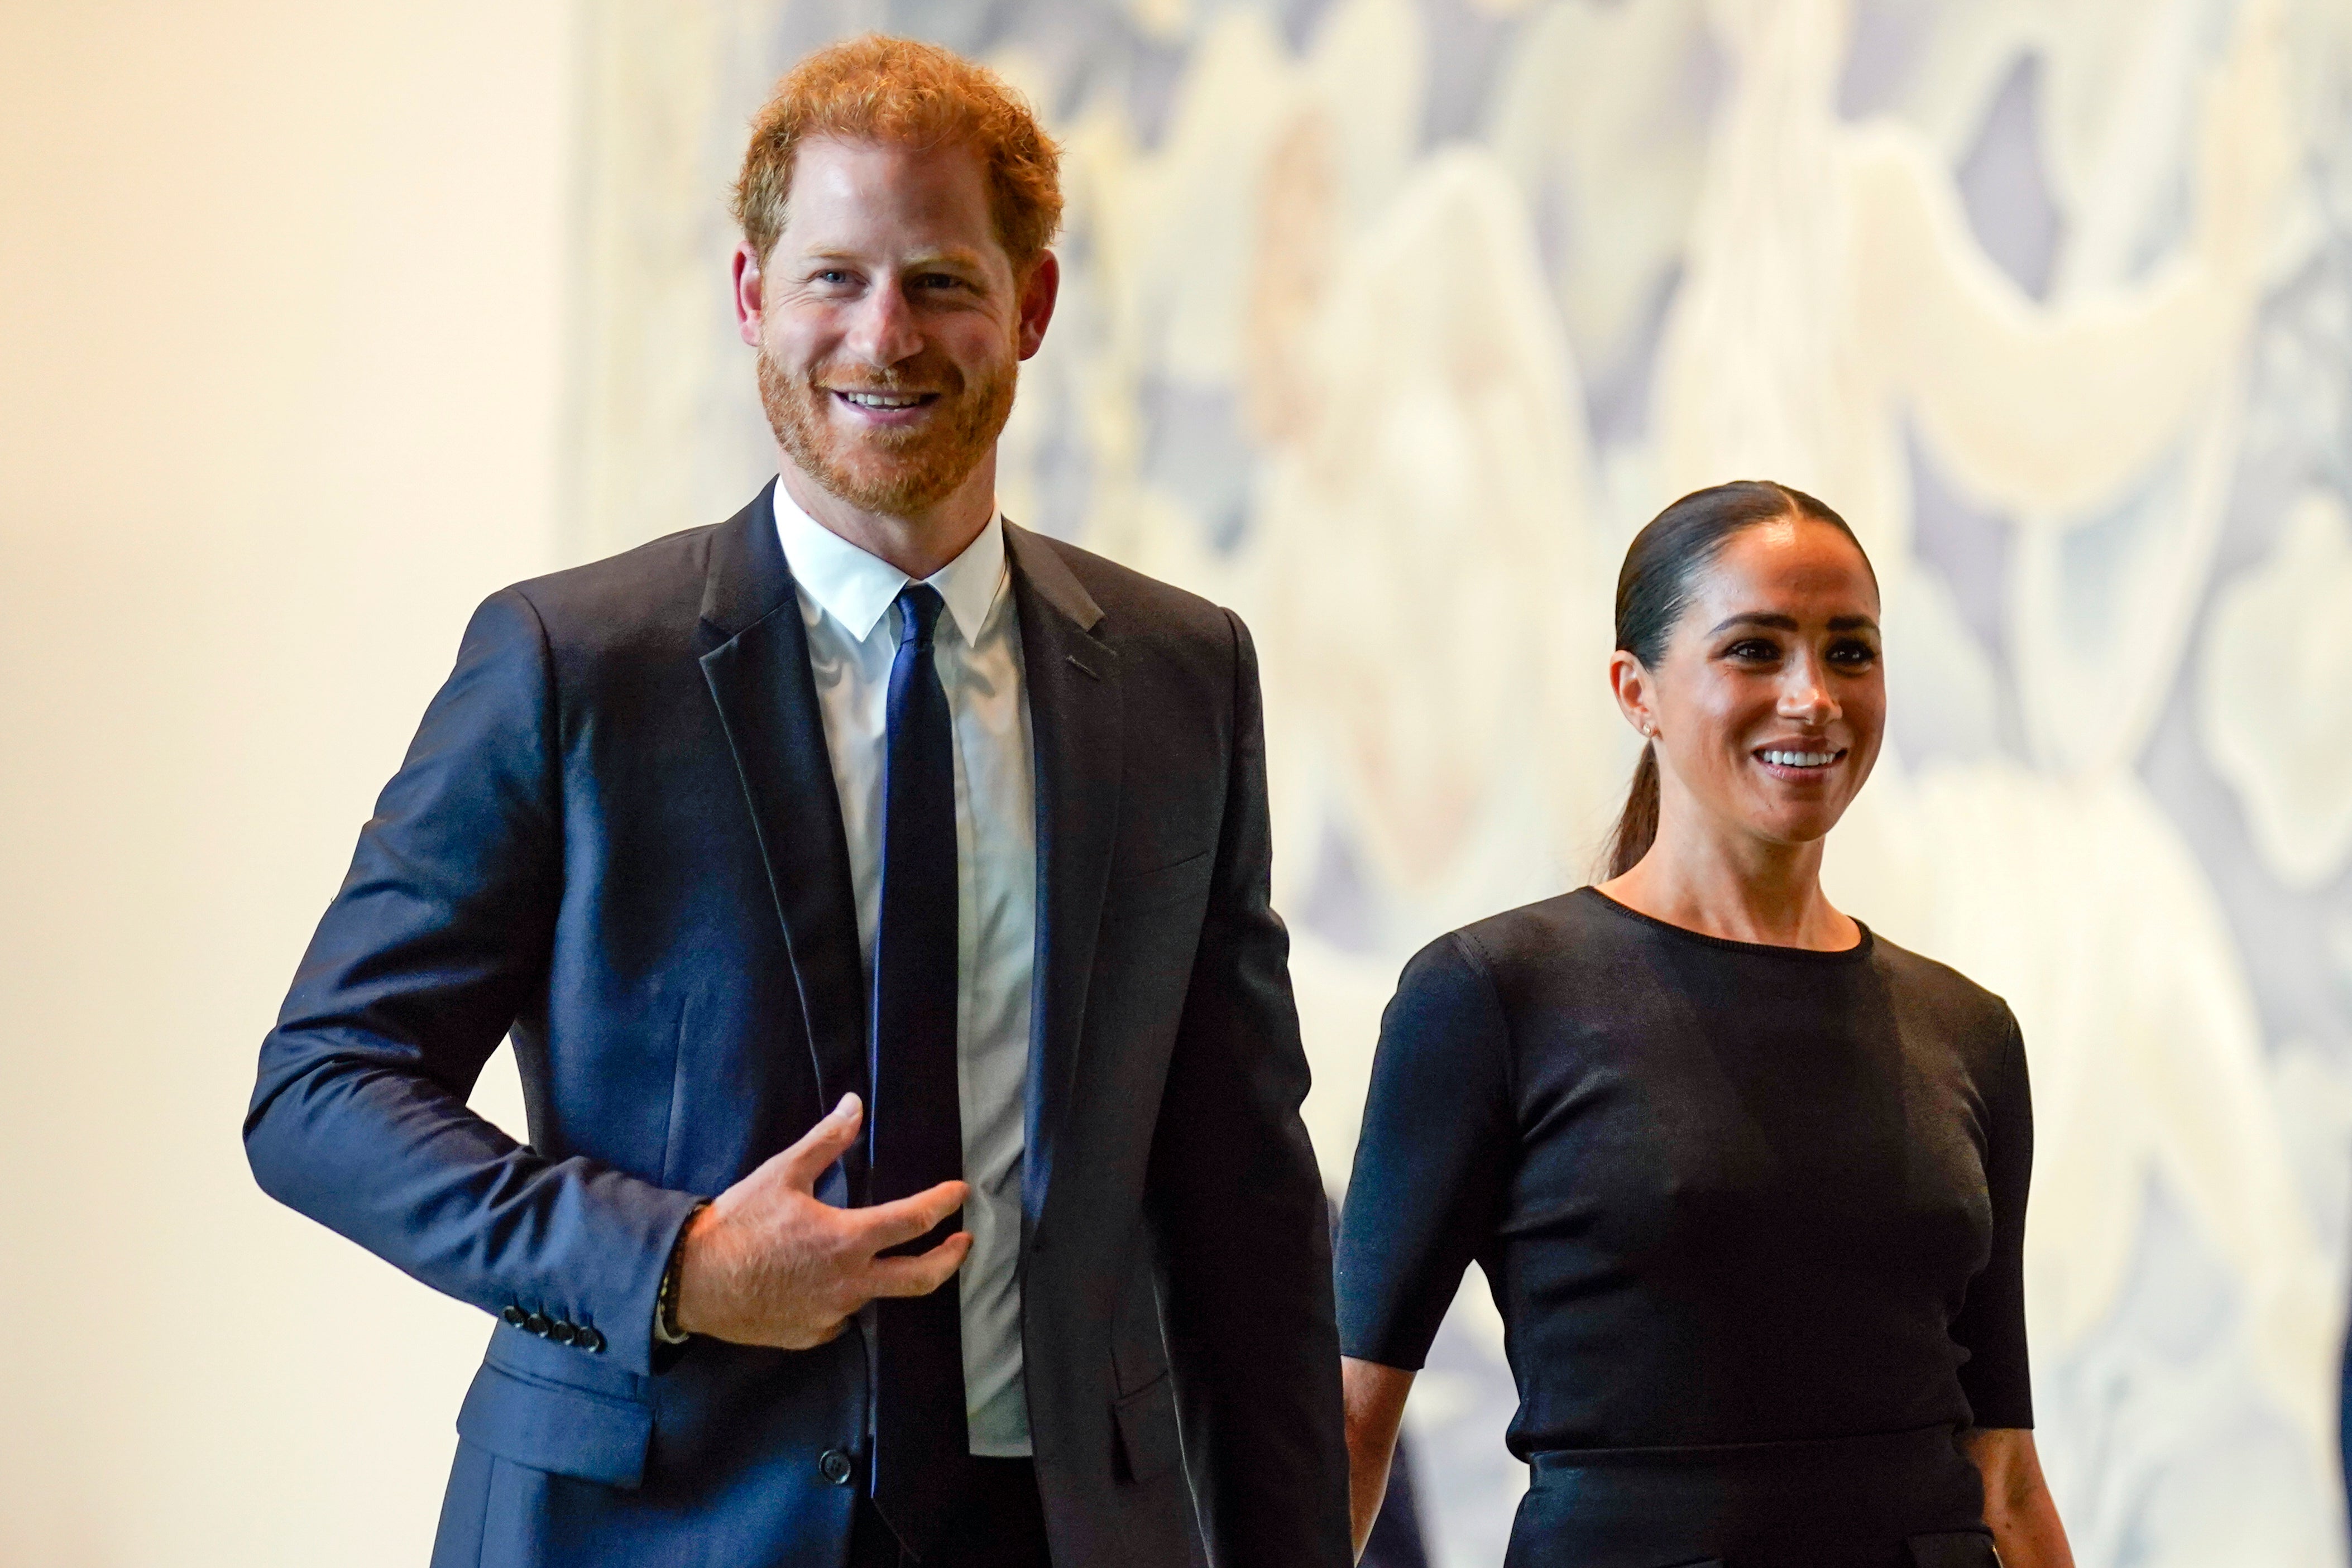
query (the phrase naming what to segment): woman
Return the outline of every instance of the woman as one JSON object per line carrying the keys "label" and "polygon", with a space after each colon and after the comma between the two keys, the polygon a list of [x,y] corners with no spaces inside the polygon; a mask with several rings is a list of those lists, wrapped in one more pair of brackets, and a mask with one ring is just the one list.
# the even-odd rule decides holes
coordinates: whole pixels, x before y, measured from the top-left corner
{"label": "woman", "polygon": [[1413,958],[1386,1014],[1338,1251],[1353,1512],[1359,1544],[1379,1503],[1408,1388],[1470,1260],[1480,1261],[1503,1316],[1521,1399],[1508,1443],[1534,1471],[1512,1532],[1508,1568],[2062,1568],[2073,1561],[2033,1450],[2019,1265],[2032,1134],[2022,1044],[2005,1004],[1948,968],[1892,946],[1828,904],[1818,883],[1822,842],[1872,769],[1885,718],[1875,577],[1848,527],[1819,500],[1769,483],[1733,483],[1684,497],[1636,537],[1620,576],[1611,677],[1620,707],[1646,741],[1602,883],[1455,931]]}

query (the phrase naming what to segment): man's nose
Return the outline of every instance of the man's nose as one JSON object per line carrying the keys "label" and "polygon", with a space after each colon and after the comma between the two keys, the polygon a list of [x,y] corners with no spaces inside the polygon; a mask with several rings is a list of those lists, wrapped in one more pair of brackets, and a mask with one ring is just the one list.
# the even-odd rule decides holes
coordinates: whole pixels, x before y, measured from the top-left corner
{"label": "man's nose", "polygon": [[888,368],[911,358],[922,348],[922,340],[912,307],[901,287],[894,280],[875,288],[857,305],[845,344],[856,357],[877,368]]}

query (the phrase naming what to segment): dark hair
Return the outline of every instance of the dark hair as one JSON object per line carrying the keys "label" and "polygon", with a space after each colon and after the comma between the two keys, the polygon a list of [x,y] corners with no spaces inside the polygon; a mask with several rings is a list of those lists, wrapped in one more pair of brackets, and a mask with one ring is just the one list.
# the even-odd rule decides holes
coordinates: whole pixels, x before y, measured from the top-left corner
{"label": "dark hair", "polygon": [[[1689,493],[1666,507],[1633,539],[1620,574],[1615,601],[1615,646],[1652,670],[1656,667],[1694,593],[1697,579],[1718,558],[1734,535],[1749,527],[1797,516],[1829,524],[1862,548],[1850,527],[1832,508],[1808,494],[1769,481],[1737,481]],[[1659,777],[1654,742],[1645,742],[1633,777],[1627,801],[1602,852],[1603,880],[1622,875],[1641,861],[1654,841],[1659,818]]]}

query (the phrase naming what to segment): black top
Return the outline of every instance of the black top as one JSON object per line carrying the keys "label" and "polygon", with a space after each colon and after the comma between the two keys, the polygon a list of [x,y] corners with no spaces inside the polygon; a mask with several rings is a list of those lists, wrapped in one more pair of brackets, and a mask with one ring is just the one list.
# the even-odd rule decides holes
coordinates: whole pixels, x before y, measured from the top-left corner
{"label": "black top", "polygon": [[1386,1012],[1337,1255],[1344,1353],[1396,1368],[1418,1369],[1470,1260],[1480,1261],[1500,1311],[1521,1402],[1508,1436],[1513,1451],[1696,1446],[1858,1436],[1939,1425],[2032,1426],[2020,1266],[2032,1130],[2021,1040],[2006,1004],[1951,970],[1864,933],[1856,948],[1830,953],[1716,939],[1638,915],[1590,887],[1465,926],[1415,956]]}

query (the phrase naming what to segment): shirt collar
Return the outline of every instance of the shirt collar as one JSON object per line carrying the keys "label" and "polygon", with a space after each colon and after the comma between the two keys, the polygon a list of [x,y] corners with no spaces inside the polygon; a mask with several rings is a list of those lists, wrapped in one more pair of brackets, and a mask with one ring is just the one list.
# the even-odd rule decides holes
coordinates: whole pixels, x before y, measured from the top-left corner
{"label": "shirt collar", "polygon": [[[778,483],[772,493],[779,538],[795,584],[862,643],[910,580],[907,573],[829,530],[806,515]],[[1002,587],[1006,571],[1006,553],[1000,509],[963,552],[925,580],[940,593],[948,612],[967,644],[976,643]]]}

